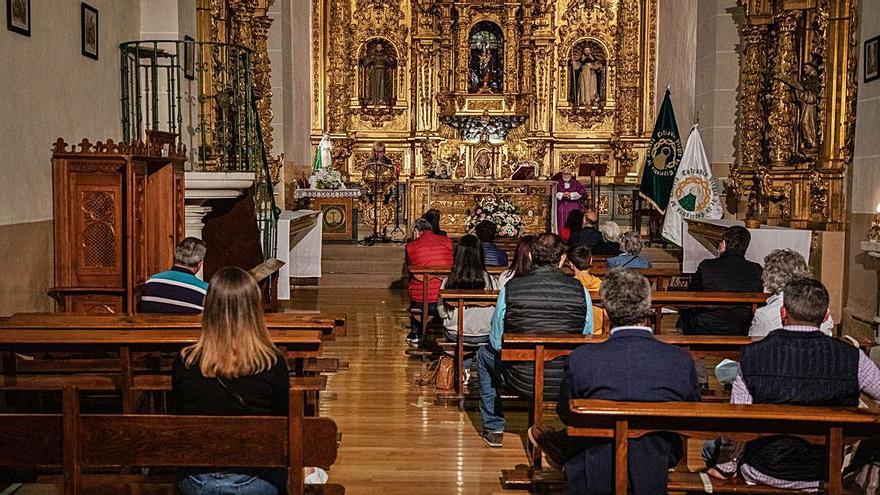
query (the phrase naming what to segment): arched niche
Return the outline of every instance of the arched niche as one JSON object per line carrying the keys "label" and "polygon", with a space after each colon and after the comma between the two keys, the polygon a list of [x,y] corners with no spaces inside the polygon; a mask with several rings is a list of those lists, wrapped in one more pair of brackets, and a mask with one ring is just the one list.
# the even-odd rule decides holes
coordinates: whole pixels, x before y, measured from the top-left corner
{"label": "arched niche", "polygon": [[503,93],[504,55],[504,37],[503,32],[499,25],[492,21],[484,20],[478,22],[471,28],[468,38],[469,59],[468,70],[468,92],[473,93]]}
{"label": "arched niche", "polygon": [[582,108],[599,108],[604,107],[608,96],[608,58],[606,47],[596,39],[590,38],[584,38],[573,43],[567,54],[565,61],[565,71],[566,91],[564,95],[565,99],[571,107]]}
{"label": "arched niche", "polygon": [[399,60],[396,49],[392,43],[383,38],[373,38],[363,43],[359,51],[358,64],[358,99],[361,106],[380,107],[393,107],[398,97],[397,79]]}

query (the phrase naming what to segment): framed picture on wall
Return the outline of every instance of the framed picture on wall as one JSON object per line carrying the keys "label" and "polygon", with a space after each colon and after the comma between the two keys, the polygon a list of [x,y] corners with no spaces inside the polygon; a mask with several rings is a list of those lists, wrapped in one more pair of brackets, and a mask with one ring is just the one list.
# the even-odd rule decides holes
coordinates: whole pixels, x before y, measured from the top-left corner
{"label": "framed picture on wall", "polygon": [[875,37],[866,41],[864,47],[864,82],[866,83],[880,78],[880,36]]}
{"label": "framed picture on wall", "polygon": [[8,30],[27,36],[31,34],[31,0],[6,0],[7,12],[7,26]]}
{"label": "framed picture on wall", "polygon": [[98,60],[99,56],[99,14],[97,9],[85,3],[81,3],[81,28],[82,50],[83,55],[93,59]]}
{"label": "framed picture on wall", "polygon": [[184,39],[183,61],[184,65],[184,77],[189,80],[195,79],[195,52],[196,46],[194,42],[195,39],[185,34]]}

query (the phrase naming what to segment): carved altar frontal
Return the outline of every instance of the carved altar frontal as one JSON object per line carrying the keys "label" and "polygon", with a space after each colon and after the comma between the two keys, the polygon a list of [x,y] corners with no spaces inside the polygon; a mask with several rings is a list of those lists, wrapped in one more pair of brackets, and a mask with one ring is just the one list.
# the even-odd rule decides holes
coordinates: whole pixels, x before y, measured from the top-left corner
{"label": "carved altar frontal", "polygon": [[525,234],[536,234],[548,231],[551,222],[553,181],[473,180],[457,180],[413,179],[408,181],[409,197],[407,219],[417,219],[430,208],[438,208],[441,213],[441,226],[450,236],[459,237],[467,234],[467,218],[475,209],[479,200],[488,196],[496,196],[510,200],[517,208],[523,220]]}
{"label": "carved altar frontal", "polygon": [[312,0],[312,138],[316,144],[326,130],[333,141],[334,165],[353,181],[359,180],[375,141],[382,141],[403,178],[508,179],[521,163],[534,164],[538,178],[549,178],[565,165],[601,163],[609,167],[602,184],[637,183],[655,113],[656,37],[657,0],[561,0],[553,2],[467,0],[450,2],[435,0]]}

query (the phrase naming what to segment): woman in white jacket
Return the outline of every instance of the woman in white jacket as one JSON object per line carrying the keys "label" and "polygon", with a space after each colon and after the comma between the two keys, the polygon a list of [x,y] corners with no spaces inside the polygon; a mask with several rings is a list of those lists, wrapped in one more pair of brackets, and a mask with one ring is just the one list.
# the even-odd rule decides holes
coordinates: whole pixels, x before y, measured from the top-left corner
{"label": "woman in white jacket", "polygon": [[[771,294],[767,301],[766,305],[758,309],[755,313],[750,327],[749,336],[754,337],[763,337],[775,330],[783,328],[780,311],[783,305],[783,289],[792,279],[804,277],[812,277],[810,269],[802,255],[790,249],[778,249],[769,253],[764,260],[762,279],[765,291]],[[830,316],[821,325],[820,330],[827,335],[831,336],[834,323]]]}

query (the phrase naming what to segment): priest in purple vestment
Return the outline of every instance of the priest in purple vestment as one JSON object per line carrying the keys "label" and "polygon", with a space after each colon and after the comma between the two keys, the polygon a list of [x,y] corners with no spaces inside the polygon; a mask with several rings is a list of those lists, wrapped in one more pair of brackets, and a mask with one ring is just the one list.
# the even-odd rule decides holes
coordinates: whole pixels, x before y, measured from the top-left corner
{"label": "priest in purple vestment", "polygon": [[557,216],[556,223],[557,231],[560,231],[565,224],[569,214],[575,210],[583,210],[581,199],[585,194],[586,188],[575,179],[570,168],[563,168],[557,180],[556,206]]}

